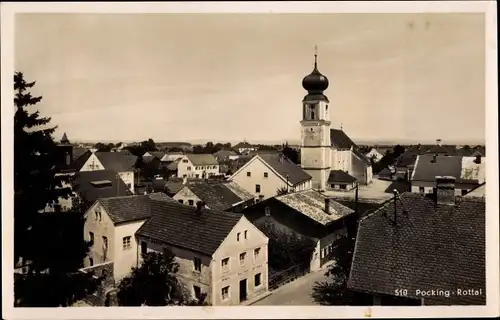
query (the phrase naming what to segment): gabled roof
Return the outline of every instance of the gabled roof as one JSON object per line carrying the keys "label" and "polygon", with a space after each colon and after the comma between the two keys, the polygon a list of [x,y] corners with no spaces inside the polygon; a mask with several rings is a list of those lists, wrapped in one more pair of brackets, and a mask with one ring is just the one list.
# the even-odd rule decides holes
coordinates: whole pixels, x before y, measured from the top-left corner
{"label": "gabled roof", "polygon": [[357,179],[350,175],[346,172],[341,170],[331,170],[329,175],[328,182],[329,184],[336,183],[353,183],[357,181]]}
{"label": "gabled roof", "polygon": [[327,225],[337,220],[354,212],[355,211],[331,199],[330,204],[329,213],[325,213],[325,199],[328,198],[315,190],[309,190],[291,193],[275,197],[275,199],[302,214],[323,225]]}
{"label": "gabled roof", "polygon": [[216,158],[211,154],[186,154],[187,158],[191,161],[192,164],[196,166],[211,165],[217,165],[219,164]]}
{"label": "gabled roof", "polygon": [[152,193],[147,195],[137,195],[117,197],[101,198],[98,201],[104,208],[113,222],[115,224],[146,219],[151,217],[151,203],[154,201],[177,203],[178,202],[162,193]]}
{"label": "gabled roof", "polygon": [[162,151],[149,151],[151,152],[147,152],[153,157],[156,157],[161,160],[166,153]]}
{"label": "gabled roof", "polygon": [[176,159],[178,160],[175,160],[167,164],[166,169],[172,171],[176,171],[178,169],[178,165],[181,159]]}
{"label": "gabled roof", "polygon": [[121,178],[120,179],[116,172],[109,170],[98,170],[94,171],[81,171],[74,174],[74,182],[72,183],[73,191],[79,195],[84,201],[93,202],[99,198],[104,198],[111,197],[132,195],[132,193]]}
{"label": "gabled roof", "polygon": [[407,150],[396,159],[395,164],[396,167],[407,167],[414,164],[418,156],[424,154],[424,152],[422,148],[418,149],[419,148],[411,148]]}
{"label": "gabled roof", "polygon": [[[463,200],[454,206],[446,205],[437,205],[431,197],[413,193],[404,193],[396,204],[397,216],[394,224],[394,201],[389,201],[379,209],[360,220],[350,275],[348,283],[349,288],[366,293],[395,295],[395,289],[406,288],[409,298],[423,298],[415,295],[416,290],[429,290],[436,289],[456,292],[457,288],[468,288],[483,289],[483,296],[479,296],[423,297],[425,304],[485,304],[485,201],[480,199]],[[403,213],[403,207],[407,212]]]}
{"label": "gabled roof", "polygon": [[343,130],[335,129],[330,129],[330,133],[331,145],[337,148],[342,149],[349,149],[352,147],[356,149],[358,148],[356,144],[351,140]]}
{"label": "gabled roof", "polygon": [[142,225],[136,233],[136,235],[150,238],[174,246],[205,254],[211,256],[219,247],[237,223],[242,219],[242,215],[230,212],[209,210],[205,209],[201,215],[198,215],[195,207],[172,202],[158,201],[153,200],[151,206],[152,217]]}
{"label": "gabled roof", "polygon": [[341,149],[350,149],[352,148],[354,155],[364,162],[369,165],[371,164],[370,160],[360,151],[358,146],[351,140],[343,130],[335,129],[330,129],[330,133],[331,145],[336,148]]}
{"label": "gabled roof", "polygon": [[204,181],[195,181],[197,182],[190,181],[185,186],[199,198],[212,210],[226,210],[232,207],[233,205],[242,201],[242,199],[240,198],[229,189],[222,184],[210,184]]}
{"label": "gabled roof", "polygon": [[457,155],[456,146],[448,145],[436,145],[426,151],[426,153],[430,154],[447,155],[452,156]]}
{"label": "gabled roof", "polygon": [[466,194],[465,193],[464,197],[482,197],[484,198],[486,194],[486,189],[485,182],[484,182],[472,189]]}
{"label": "gabled roof", "polygon": [[237,156],[237,153],[231,150],[220,150],[216,152],[215,151],[214,156],[224,158],[231,156]]}
{"label": "gabled roof", "polygon": [[134,171],[134,167],[137,160],[137,156],[127,154],[119,152],[95,152],[95,154],[106,170],[113,170],[117,172],[121,172]]}
{"label": "gabled roof", "polygon": [[[77,159],[88,151],[90,150],[86,148],[76,147],[74,147],[73,150],[73,161]],[[83,167],[83,164],[82,165]]]}
{"label": "gabled roof", "polygon": [[282,178],[286,180],[288,175],[288,180],[292,185],[296,185],[309,180],[313,178],[299,166],[293,162],[281,153],[264,153],[254,156],[258,157],[279,174]]}
{"label": "gabled roof", "polygon": [[245,201],[256,198],[254,197],[256,196],[250,193],[233,181],[229,181],[224,183],[224,186],[230,190],[236,195],[243,201]]}

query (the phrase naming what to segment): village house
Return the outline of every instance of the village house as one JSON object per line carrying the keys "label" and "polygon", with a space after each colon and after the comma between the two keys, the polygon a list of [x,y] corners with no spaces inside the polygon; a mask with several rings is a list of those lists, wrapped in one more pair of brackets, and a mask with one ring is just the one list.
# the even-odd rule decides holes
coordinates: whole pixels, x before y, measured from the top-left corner
{"label": "village house", "polygon": [[375,148],[371,148],[371,150],[365,154],[365,157],[370,160],[372,160],[375,162],[379,162],[382,158],[384,155],[379,150]]}
{"label": "village house", "polygon": [[169,163],[177,160],[182,158],[184,155],[184,153],[180,151],[168,151],[170,152],[166,152],[164,156],[160,160],[163,162],[167,162]]}
{"label": "village house", "polygon": [[219,169],[219,164],[215,157],[211,154],[185,154],[180,160],[177,165],[177,177],[182,178],[206,178],[211,176],[220,174]]}
{"label": "village house", "polygon": [[329,80],[317,70],[317,56],[315,55],[314,69],[311,73],[303,78],[302,86],[308,92],[302,101],[301,139],[300,160],[301,167],[312,177],[312,187],[321,191],[328,189],[328,179],[331,170],[341,170],[354,177],[360,184],[371,184],[373,178],[371,162],[361,153],[360,149],[342,129],[331,129],[330,124],[329,100],[323,93],[329,86]]}
{"label": "village house", "polygon": [[99,198],[94,203],[85,213],[84,235],[84,239],[92,243],[89,254],[84,260],[84,267],[89,267],[108,262],[113,262],[113,273],[115,281],[118,282],[125,277],[131,272],[131,267],[137,265],[138,257],[137,243],[135,237],[135,232],[143,225],[145,221],[151,217],[151,202],[154,200],[161,201],[174,202],[176,201],[167,196],[160,193],[154,193],[147,195],[139,195]]}
{"label": "village house", "polygon": [[200,202],[205,203],[206,208],[213,210],[229,211],[238,212],[247,207],[254,204],[255,198],[252,194],[246,191],[233,182],[216,183],[208,182],[204,180],[185,181],[183,187],[172,197],[179,202],[193,206],[195,206]]}
{"label": "village house", "polygon": [[[238,305],[265,295],[268,291],[268,256],[267,252],[268,238],[243,216],[236,213],[208,210],[201,204],[196,207],[187,206],[182,204],[163,201],[152,201],[150,208],[153,213],[151,218],[140,227],[136,234],[141,253],[153,251],[162,252],[168,249],[173,252],[179,265],[178,278],[191,292],[194,297],[199,298],[204,294],[208,303],[214,306]],[[136,263],[128,266],[136,266],[140,264],[140,255]]]}
{"label": "village house", "polygon": [[227,180],[235,182],[245,190],[253,194],[260,200],[275,196],[279,190],[298,191],[311,189],[312,185],[311,176],[306,172],[281,153],[263,153],[255,156],[249,161],[241,167],[232,175]]}
{"label": "village house", "polygon": [[373,305],[486,305],[485,246],[485,199],[461,197],[457,199],[454,187],[455,177],[436,177],[436,192],[432,194],[404,193],[395,195],[394,199],[360,220],[348,284],[350,291],[370,296]]}
{"label": "village house", "polygon": [[411,176],[411,191],[417,193],[433,193],[436,186],[436,176],[446,175],[456,177],[455,188],[456,195],[464,195],[469,191],[485,181],[485,170],[486,168],[485,159],[480,156],[474,157],[448,156],[429,155],[419,155],[415,163],[415,167]]}
{"label": "village house", "polygon": [[137,157],[132,155],[120,152],[96,152],[88,151],[73,162],[72,167],[77,171],[111,170],[117,172],[130,190],[134,193],[134,181],[135,165],[137,161]]}
{"label": "village house", "polygon": [[344,171],[340,170],[331,170],[329,174],[328,181],[327,180],[328,185],[327,189],[336,190],[346,190],[344,191],[350,190],[355,187],[356,182],[356,178],[353,177]]}
{"label": "village house", "polygon": [[258,148],[249,143],[245,141],[243,142],[241,142],[233,146],[232,149],[236,151],[239,154],[248,154],[249,152],[256,151]]}
{"label": "village house", "polygon": [[155,157],[159,159],[161,161],[163,160],[166,154],[165,152],[161,151],[148,151],[150,152],[145,152],[143,155],[143,157]]}
{"label": "village house", "polygon": [[239,156],[235,151],[229,150],[220,150],[214,153],[214,155],[219,163],[232,160],[235,160],[239,158]]}
{"label": "village house", "polygon": [[271,223],[280,229],[286,232],[295,233],[314,240],[316,244],[315,250],[312,255],[309,267],[311,271],[319,270],[323,265],[332,259],[333,247],[333,243],[341,236],[346,234],[347,230],[347,220],[353,212],[355,211],[323,195],[319,192],[313,189],[273,197],[265,200],[243,210],[242,213],[253,223],[257,226],[267,223]]}

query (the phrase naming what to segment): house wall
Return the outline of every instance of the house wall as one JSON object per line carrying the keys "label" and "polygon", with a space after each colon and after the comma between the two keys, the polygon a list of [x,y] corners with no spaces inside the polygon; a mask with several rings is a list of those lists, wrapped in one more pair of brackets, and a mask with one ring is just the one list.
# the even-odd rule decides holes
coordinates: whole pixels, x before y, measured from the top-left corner
{"label": "house wall", "polygon": [[167,154],[163,156],[161,160],[163,162],[169,162],[174,161],[183,157],[185,155],[179,154]]}
{"label": "house wall", "polygon": [[181,178],[185,176],[193,178],[202,178],[205,171],[206,176],[219,175],[219,165],[210,165],[196,166],[189,160],[187,156],[183,156],[181,161],[178,164],[177,177]]}
{"label": "house wall", "polygon": [[[214,254],[212,264],[213,288],[213,297],[212,301],[213,305],[236,305],[240,304],[240,281],[246,278],[247,284],[247,298],[251,299],[260,295],[268,291],[268,238],[243,216],[228,235],[219,248]],[[229,294],[228,299],[222,300],[222,289],[229,285]],[[229,263],[228,268],[222,268],[222,260],[229,257]],[[260,285],[255,287],[255,275],[260,273]],[[244,263],[240,263],[240,253],[246,253],[246,257]],[[260,249],[258,256],[255,256],[255,249]],[[243,237],[247,230],[247,238]]]}
{"label": "house wall", "polygon": [[194,201],[193,202],[193,206],[196,207],[198,201],[203,201],[198,197],[186,186],[184,186],[181,190],[174,195],[173,198],[174,199],[180,202],[179,200],[182,200],[182,203],[188,205],[190,200]]}
{"label": "house wall", "polygon": [[103,165],[94,153],[93,152],[79,171],[88,171],[103,170],[105,169]]}
{"label": "house wall", "polygon": [[[436,182],[420,181],[413,180],[412,182],[411,180],[411,192],[414,193],[421,193],[420,188],[423,187],[424,189],[424,194],[432,194],[436,186]],[[457,196],[462,195],[462,191],[468,191],[472,189],[478,185],[468,184],[456,184],[455,187],[455,195]]]}
{"label": "house wall", "polygon": [[125,172],[120,172],[118,173],[120,177],[125,183],[133,193],[135,193],[134,188],[134,172],[132,171],[129,171]]}
{"label": "house wall", "polygon": [[[136,266],[138,262],[138,246],[136,240],[135,234],[139,228],[143,225],[146,220],[139,220],[115,225],[114,248],[115,255],[114,256],[114,272],[115,280],[119,281],[130,274],[131,268]],[[130,244],[130,248],[126,249],[123,248],[123,237],[131,236]]]}
{"label": "house wall", "polygon": [[[327,185],[327,189],[329,190],[342,191],[348,191],[353,190],[351,189],[355,187],[355,183],[331,183]],[[345,187],[343,190],[340,185],[344,185]]]}
{"label": "house wall", "polygon": [[[113,261],[115,252],[115,226],[107,213],[100,203],[97,202],[88,209],[85,215],[86,219],[84,225],[84,239],[88,241],[90,240],[90,232],[94,233],[94,243],[90,248],[89,256],[84,259],[84,265],[85,267],[106,262]],[[107,251],[104,245],[103,236],[107,237],[108,242]],[[93,263],[91,264],[90,258],[92,257]]]}
{"label": "house wall", "polygon": [[372,175],[371,166],[367,165],[364,161],[359,158],[353,153],[351,151],[352,158],[351,162],[352,166],[351,168],[352,172],[347,172],[357,179],[360,184],[369,184],[371,183],[373,178]]}
{"label": "house wall", "polygon": [[376,150],[377,149],[372,148],[365,156],[369,159],[373,159],[376,162],[380,161],[383,156],[383,155]]}
{"label": "house wall", "polygon": [[320,267],[332,259],[333,246],[335,241],[347,233],[347,228],[342,227],[328,234],[322,238],[318,241],[319,245],[319,263]]}
{"label": "house wall", "polygon": [[[248,192],[258,197],[262,195],[264,200],[270,197],[276,196],[278,189],[287,187],[286,182],[278,176],[259,158],[254,158],[250,163],[230,179]],[[260,192],[256,192],[256,184],[260,185]],[[264,179],[264,173],[268,172],[268,177]],[[251,173],[250,177],[247,176],[247,172]]]}

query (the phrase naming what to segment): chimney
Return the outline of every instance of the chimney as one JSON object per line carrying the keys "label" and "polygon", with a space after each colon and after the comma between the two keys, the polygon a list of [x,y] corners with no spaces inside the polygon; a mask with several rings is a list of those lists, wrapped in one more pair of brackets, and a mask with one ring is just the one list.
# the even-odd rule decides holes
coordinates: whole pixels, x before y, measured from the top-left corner
{"label": "chimney", "polygon": [[329,198],[325,198],[325,212],[328,214],[330,214],[330,200]]}
{"label": "chimney", "polygon": [[441,146],[442,142],[442,140],[440,139],[436,139],[436,144],[439,146]]}
{"label": "chimney", "polygon": [[187,182],[187,176],[184,176],[182,182],[182,183],[184,186]]}
{"label": "chimney", "polygon": [[480,157],[482,156],[478,154],[477,156],[476,154],[476,158],[474,162],[477,164],[481,164],[482,157]]}
{"label": "chimney", "polygon": [[434,153],[432,162],[435,163],[437,162],[437,156],[439,155],[435,154]]}
{"label": "chimney", "polygon": [[198,201],[196,205],[197,205],[196,208],[196,214],[199,216],[203,213],[205,205],[205,203],[201,201]]}
{"label": "chimney", "polygon": [[435,195],[436,199],[436,203],[442,205],[455,205],[455,182],[456,178],[451,176],[436,176],[436,193]]}

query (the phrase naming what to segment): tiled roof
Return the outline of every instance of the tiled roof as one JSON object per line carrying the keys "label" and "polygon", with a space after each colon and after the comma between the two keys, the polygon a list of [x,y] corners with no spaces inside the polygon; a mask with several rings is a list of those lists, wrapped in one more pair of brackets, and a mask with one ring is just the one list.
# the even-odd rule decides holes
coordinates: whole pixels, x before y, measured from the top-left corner
{"label": "tiled roof", "polygon": [[147,164],[148,163],[149,163],[154,159],[156,158],[153,156],[142,156],[142,161]]}
{"label": "tiled roof", "polygon": [[[75,173],[73,185],[73,189],[84,201],[93,202],[99,198],[133,195],[132,193],[121,178],[119,178],[116,172],[109,170],[98,170],[94,171],[82,171]],[[98,185],[95,183],[100,181],[110,181],[106,184],[102,183]]]}
{"label": "tiled roof", "polygon": [[242,201],[239,197],[226,187],[222,184],[209,184],[203,181],[198,181],[196,182],[189,182],[185,185],[212,210],[225,210],[231,208],[235,204]]}
{"label": "tiled roof", "polygon": [[214,154],[215,157],[222,158],[226,158],[230,156],[237,156],[237,153],[231,150],[220,150],[215,153]]}
{"label": "tiled roof", "polygon": [[117,172],[121,172],[134,171],[134,167],[137,160],[137,156],[127,154],[120,152],[95,152],[95,154],[106,170],[113,170]]}
{"label": "tiled roof", "polygon": [[99,202],[104,208],[110,217],[114,224],[118,223],[129,222],[145,219],[151,217],[151,203],[155,201],[177,203],[177,202],[168,196],[157,193],[153,193],[146,195],[137,195],[120,197],[100,198]]}
{"label": "tiled roof", "polygon": [[178,169],[178,165],[181,159],[176,159],[178,160],[173,161],[169,163],[168,162],[167,169],[167,170],[174,171],[176,171]]}
{"label": "tiled roof", "polygon": [[175,246],[206,254],[211,256],[216,251],[223,241],[238,222],[242,218],[241,214],[237,214],[231,212],[217,211],[205,209],[201,215],[198,215],[195,207],[172,202],[160,201],[151,201],[152,217],[142,225],[136,234],[140,236],[146,237]]}
{"label": "tiled roof", "polygon": [[[416,161],[412,180],[417,181],[435,181],[435,176],[452,176],[457,179],[457,183],[464,182],[483,182],[485,178],[485,164],[483,160],[481,164],[474,164],[475,157],[445,156],[424,155],[420,155]],[[436,160],[434,163],[434,156]]]}
{"label": "tiled roof", "polygon": [[[432,197],[411,193],[405,193],[400,196],[401,202],[396,203],[397,217],[394,225],[394,201],[389,201],[378,210],[360,220],[351,271],[348,284],[351,289],[371,293],[394,295],[396,289],[406,289],[410,298],[423,298],[415,295],[416,290],[429,290],[436,289],[456,292],[457,288],[468,289],[483,289],[483,296],[478,296],[424,297],[424,304],[485,304],[485,200],[463,200],[454,206],[446,205],[436,205]],[[403,204],[407,213],[403,213]]]}
{"label": "tiled roof", "polygon": [[434,146],[426,151],[427,154],[432,154],[447,155],[452,156],[457,155],[457,153],[456,146],[450,145],[434,145]]}
{"label": "tiled roof", "polygon": [[304,191],[296,192],[275,197],[275,199],[290,207],[317,222],[323,225],[326,225],[354,212],[355,211],[331,199],[330,204],[329,213],[325,213],[325,201],[326,197],[317,191],[313,190],[308,190]]}
{"label": "tiled roof", "polygon": [[352,183],[356,181],[356,178],[353,177],[344,171],[340,170],[331,170],[329,175],[328,182],[329,183]]}
{"label": "tiled roof", "polygon": [[396,159],[395,164],[398,167],[407,167],[414,164],[418,156],[424,153],[422,149],[412,148],[407,150]]}
{"label": "tiled roof", "polygon": [[255,197],[255,196],[247,191],[243,188],[233,181],[229,181],[231,182],[225,182],[224,185],[241,199],[243,200],[241,201],[245,201],[256,198]]}
{"label": "tiled roof", "polygon": [[466,194],[465,193],[464,197],[482,197],[484,198],[486,194],[486,189],[485,182],[483,182],[475,188],[471,190]]}
{"label": "tiled roof", "polygon": [[210,165],[217,165],[219,164],[214,155],[210,154],[188,154],[186,155],[193,165],[197,166]]}
{"label": "tiled roof", "polygon": [[296,164],[282,154],[274,153],[258,154],[258,156],[266,163],[276,171],[284,178],[288,176],[288,180],[293,186],[311,179],[313,178],[306,172]]}

